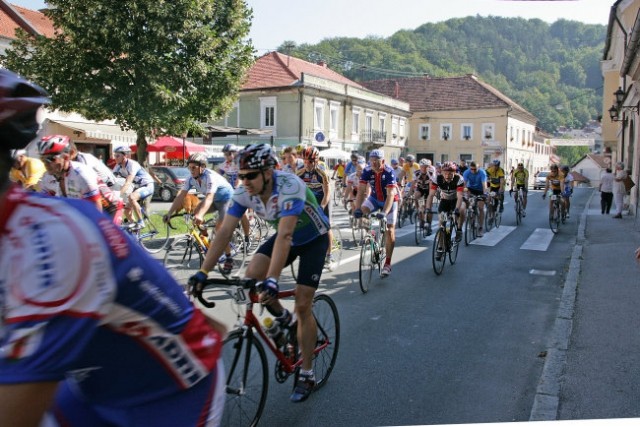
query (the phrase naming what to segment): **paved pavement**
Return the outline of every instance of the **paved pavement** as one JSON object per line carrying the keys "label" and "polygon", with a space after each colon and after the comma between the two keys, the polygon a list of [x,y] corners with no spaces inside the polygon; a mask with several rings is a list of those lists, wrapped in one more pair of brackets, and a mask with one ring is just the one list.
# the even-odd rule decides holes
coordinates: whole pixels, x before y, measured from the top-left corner
{"label": "paved pavement", "polygon": [[640,246],[640,219],[624,214],[623,219],[615,219],[610,215],[601,215],[599,194],[595,189],[583,212],[571,212],[580,215],[578,234],[565,280],[563,293],[531,416],[530,421],[567,420],[640,417],[640,337],[638,326],[640,322],[640,264],[634,261],[634,250]]}

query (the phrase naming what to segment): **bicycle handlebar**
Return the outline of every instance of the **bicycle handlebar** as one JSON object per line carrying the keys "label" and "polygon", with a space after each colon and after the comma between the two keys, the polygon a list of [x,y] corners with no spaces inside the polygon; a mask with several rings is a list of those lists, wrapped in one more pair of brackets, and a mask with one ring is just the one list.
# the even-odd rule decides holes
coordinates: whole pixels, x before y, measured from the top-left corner
{"label": "bicycle handlebar", "polygon": [[247,279],[233,278],[229,279],[223,278],[216,277],[212,278],[208,278],[205,282],[204,287],[199,291],[192,291],[193,295],[199,300],[201,304],[207,308],[215,308],[215,302],[210,302],[205,299],[203,295],[204,289],[208,286],[232,286],[241,287],[244,289],[254,290],[257,280],[255,279]]}

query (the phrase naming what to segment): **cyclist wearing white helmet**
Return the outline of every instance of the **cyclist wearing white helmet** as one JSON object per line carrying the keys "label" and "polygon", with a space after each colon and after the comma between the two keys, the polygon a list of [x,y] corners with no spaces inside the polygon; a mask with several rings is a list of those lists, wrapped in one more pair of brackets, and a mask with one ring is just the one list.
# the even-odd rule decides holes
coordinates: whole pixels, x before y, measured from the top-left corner
{"label": "cyclist wearing white helmet", "polygon": [[320,254],[326,253],[329,243],[328,236],[329,222],[311,191],[300,178],[292,174],[276,170],[277,159],[268,144],[247,145],[239,154],[240,184],[235,190],[232,203],[220,229],[216,234],[200,270],[189,281],[190,286],[197,292],[203,285],[209,272],[216,264],[218,258],[229,241],[241,217],[247,209],[253,209],[258,217],[265,219],[275,226],[277,230],[254,254],[245,272],[245,277],[260,280],[261,300],[281,326],[294,327],[291,314],[274,297],[279,289],[278,281],[284,267],[299,257],[299,267],[295,292],[295,313],[297,317],[296,331],[303,361],[291,399],[295,403],[306,400],[315,387],[315,379],[313,371],[313,350],[316,343],[316,326],[312,312],[312,302],[322,274],[324,259]]}
{"label": "cyclist wearing white helmet", "polygon": [[26,150],[22,149],[20,150],[11,150],[11,155],[13,162],[10,174],[10,180],[17,183],[27,190],[36,191],[39,189],[39,182],[45,171],[45,165],[37,158],[28,157]]}
{"label": "cyclist wearing white helmet", "polygon": [[[121,146],[114,149],[114,154],[116,165],[113,172],[115,176],[119,176],[125,179],[124,183],[120,189],[120,193],[123,200],[128,193],[125,215],[130,220],[130,224],[139,228],[144,228],[144,223],[141,209],[139,203],[145,199],[152,196],[154,192],[154,180],[147,170],[136,161],[128,158],[132,150],[127,146]],[[131,211],[132,209],[138,221],[134,221]]]}
{"label": "cyclist wearing white helmet", "polygon": [[[369,154],[370,165],[366,166],[361,174],[356,200],[354,204],[354,216],[358,218],[373,212],[380,210],[375,216],[381,218],[386,216],[387,224],[385,247],[386,251],[386,259],[381,274],[382,279],[386,277],[391,273],[391,261],[395,244],[395,227],[398,205],[398,188],[395,174],[389,166],[384,164],[384,151],[376,149]],[[369,186],[371,190],[370,195],[366,197],[369,191]]]}

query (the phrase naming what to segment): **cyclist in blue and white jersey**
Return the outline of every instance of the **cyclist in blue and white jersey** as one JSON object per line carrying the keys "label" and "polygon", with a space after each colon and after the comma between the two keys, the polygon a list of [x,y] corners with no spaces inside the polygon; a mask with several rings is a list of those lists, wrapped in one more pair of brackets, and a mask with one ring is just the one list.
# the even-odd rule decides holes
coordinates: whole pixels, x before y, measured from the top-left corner
{"label": "cyclist in blue and white jersey", "polygon": [[462,174],[465,186],[469,193],[477,197],[478,216],[479,224],[477,235],[479,237],[483,236],[484,213],[485,197],[487,193],[487,176],[484,170],[478,167],[475,161],[471,161],[469,168]]}
{"label": "cyclist in blue and white jersey", "polygon": [[235,190],[231,204],[221,228],[216,234],[200,270],[189,281],[191,287],[197,291],[202,287],[210,271],[228,243],[236,226],[247,209],[253,209],[256,215],[273,224],[277,231],[254,254],[245,273],[245,277],[260,280],[261,300],[281,325],[292,326],[292,316],[274,297],[279,290],[278,281],[284,267],[299,257],[299,268],[296,287],[295,312],[297,319],[297,335],[303,359],[299,377],[291,397],[292,402],[300,402],[306,400],[316,384],[313,369],[313,351],[316,344],[316,325],[312,312],[312,302],[322,274],[324,259],[329,243],[328,234],[329,222],[312,192],[301,179],[294,175],[274,169],[278,161],[268,144],[253,144],[245,147],[239,154],[240,179],[241,185]]}
{"label": "cyclist in blue and white jersey", "polygon": [[569,219],[570,217],[570,198],[572,197],[574,184],[575,183],[573,175],[571,174],[569,166],[563,165],[561,169],[564,176],[562,195],[565,204],[566,218]]}
{"label": "cyclist in blue and white jersey", "polygon": [[[397,216],[398,200],[398,187],[395,174],[391,168],[384,163],[384,151],[375,148],[369,155],[370,165],[365,167],[360,178],[357,196],[354,205],[354,216],[358,218],[373,212],[380,210],[376,217],[386,216],[387,224],[385,247],[386,253],[386,259],[381,274],[382,279],[391,273],[391,261],[395,243],[395,224]],[[366,197],[368,187],[372,188],[370,195]]]}
{"label": "cyclist in blue and white jersey", "polygon": [[34,138],[39,127],[36,118],[37,107],[48,102],[45,92],[6,70],[0,70],[0,350],[0,425],[17,427],[32,426],[159,426],[218,426],[224,404],[224,373],[219,358],[225,331],[224,325],[207,317],[190,303],[172,277],[138,245],[134,243],[106,216],[84,201],[66,198],[55,198],[26,191],[9,182],[10,149],[23,149]]}
{"label": "cyclist in blue and white jersey", "polygon": [[283,165],[282,170],[289,173],[296,174],[298,170],[304,168],[304,161],[297,152],[297,147],[286,147],[283,151]]}
{"label": "cyclist in blue and white jersey", "polygon": [[[114,156],[116,163],[114,170],[114,175],[125,178],[125,181],[120,190],[123,200],[128,193],[127,202],[125,209],[125,216],[130,220],[132,225],[136,225],[140,228],[144,228],[144,222],[139,202],[153,195],[154,191],[154,179],[138,162],[126,157],[131,153],[131,149],[127,146],[121,146],[114,149]],[[132,208],[138,223],[133,220],[131,213]],[[132,190],[128,195],[131,186]]]}

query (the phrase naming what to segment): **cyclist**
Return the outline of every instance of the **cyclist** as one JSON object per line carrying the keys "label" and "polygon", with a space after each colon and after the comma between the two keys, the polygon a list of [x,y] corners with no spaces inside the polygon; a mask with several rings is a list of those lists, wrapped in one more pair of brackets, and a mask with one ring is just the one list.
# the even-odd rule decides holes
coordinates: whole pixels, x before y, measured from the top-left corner
{"label": "cyclist", "polygon": [[283,151],[283,161],[284,165],[282,171],[294,174],[300,169],[304,167],[304,163],[302,159],[298,157],[296,149],[293,147],[286,147]]}
{"label": "cyclist", "polygon": [[460,242],[462,238],[462,226],[464,222],[465,214],[465,206],[463,200],[464,181],[462,177],[456,173],[456,165],[452,162],[445,162],[442,166],[442,174],[437,176],[435,182],[432,181],[427,202],[426,210],[431,211],[433,199],[439,187],[441,194],[441,200],[438,209],[438,213],[453,211],[457,219],[457,232],[455,237],[457,242]]}
{"label": "cyclist", "polygon": [[[550,167],[550,171],[546,178],[545,187],[542,197],[545,200],[547,193],[551,188],[553,195],[560,196],[562,192],[564,180],[564,177],[560,171],[557,164],[552,164]],[[552,219],[553,215],[553,201],[550,200],[549,207],[549,219]]]}
{"label": "cyclist", "polygon": [[403,176],[405,183],[409,184],[413,182],[414,178],[414,174],[419,170],[419,166],[415,161],[415,156],[410,154],[406,156],[404,167],[402,167],[403,172]]}
{"label": "cyclist", "polygon": [[331,179],[333,180],[337,179],[344,182],[345,178],[345,167],[344,162],[342,159],[338,159],[337,162],[336,166],[334,167],[333,172]]}
{"label": "cyclist", "polygon": [[46,170],[44,165],[41,160],[27,156],[26,150],[21,149],[19,150],[11,150],[11,156],[13,161],[10,176],[11,181],[16,182],[24,188],[33,191],[38,191],[39,187],[38,183]]}
{"label": "cyclist", "polygon": [[116,178],[111,169],[103,162],[90,153],[79,152],[76,145],[71,141],[69,141],[70,147],[70,156],[71,160],[87,165],[93,169],[101,180],[104,183],[109,187],[113,188],[116,184]]}
{"label": "cyclist", "polygon": [[511,176],[511,181],[510,196],[513,192],[513,189],[516,188],[516,191],[521,189],[523,196],[523,203],[522,216],[526,216],[527,199],[528,191],[529,173],[527,169],[525,169],[523,163],[518,163],[517,167],[514,171]]}
{"label": "cyclist", "polygon": [[570,172],[570,167],[564,164],[561,169],[564,176],[563,185],[562,195],[565,206],[566,216],[568,220],[570,217],[570,199],[572,195],[575,181],[573,176]]}
{"label": "cyclist", "polygon": [[[238,148],[235,144],[227,144],[223,147],[222,151],[225,157],[225,161],[218,167],[218,173],[227,179],[227,180],[231,185],[234,190],[238,186],[238,181],[237,177],[238,173],[238,165],[236,159]],[[241,226],[243,231],[245,242],[245,246],[249,244],[250,227],[248,215],[245,215],[241,220]]]}
{"label": "cyclist", "polygon": [[399,167],[399,163],[397,159],[393,158],[390,162],[391,168],[394,172],[396,176],[396,180],[398,180],[399,177],[401,177],[402,168]]}
{"label": "cyclist", "polygon": [[[421,228],[425,226],[424,212],[420,212],[420,199],[427,199],[429,192],[431,183],[435,178],[435,169],[431,164],[430,160],[426,159],[421,159],[419,163],[419,170],[415,172],[414,184],[411,190],[414,196],[416,212],[419,212],[421,215],[420,219],[421,223]],[[430,222],[426,224],[428,236],[432,233],[431,224]]]}
{"label": "cyclist", "polygon": [[[329,178],[324,169],[320,168],[318,164],[319,149],[309,146],[302,151],[301,156],[304,162],[304,167],[298,170],[297,174],[311,190],[327,218],[331,218],[329,210],[330,190]],[[325,258],[325,263],[329,266],[335,262],[331,255],[331,247],[329,247]],[[332,242],[332,234],[330,229],[329,234],[329,241]]]}
{"label": "cyclist", "polygon": [[329,222],[310,189],[295,175],[275,170],[277,159],[268,144],[252,144],[239,151],[240,185],[235,191],[232,202],[221,228],[216,234],[200,270],[189,281],[191,288],[196,292],[200,290],[209,272],[228,243],[236,226],[247,208],[253,209],[256,215],[274,224],[278,230],[254,254],[245,272],[245,277],[260,280],[261,300],[281,325],[293,327],[292,316],[275,297],[279,289],[278,282],[283,268],[299,257],[299,269],[296,286],[295,313],[297,320],[297,335],[303,359],[299,377],[291,397],[292,402],[300,402],[307,399],[315,386],[315,380],[312,368],[314,348],[316,344],[316,325],[312,312],[312,302],[322,274],[324,259],[317,254],[325,254],[329,243],[328,236]]}
{"label": "cyclist", "polygon": [[355,172],[356,167],[358,164],[359,155],[355,152],[352,152],[350,157],[351,161],[345,165],[345,176],[348,176]]}
{"label": "cyclist", "polygon": [[[214,228],[218,230],[221,226],[233,193],[233,189],[230,183],[222,176],[216,172],[207,168],[207,156],[203,153],[195,153],[190,155],[187,161],[187,165],[191,176],[184,182],[183,186],[177,194],[168,211],[163,218],[163,222],[167,222],[173,213],[181,210],[185,198],[190,191],[194,190],[198,194],[205,197],[199,202],[194,211],[193,220],[194,225],[201,227],[204,222],[204,216],[209,213],[218,212],[218,219]],[[230,273],[233,267],[233,261],[231,253],[231,248],[227,246],[225,261],[223,266],[223,270],[226,274]]]}
{"label": "cyclist", "polygon": [[[357,196],[357,192],[361,175],[365,165],[364,159],[359,159],[354,173],[350,174],[346,179],[347,185],[345,188],[345,206],[353,204]],[[352,214],[353,211],[352,206],[348,208],[348,213]]]}
{"label": "cyclist", "polygon": [[491,165],[487,168],[485,172],[486,172],[489,184],[489,192],[495,192],[499,200],[499,211],[503,213],[504,207],[504,200],[505,178],[505,174],[504,170],[500,166],[500,160],[494,159]]}
{"label": "cyclist", "polygon": [[47,172],[43,177],[42,182],[43,189],[51,194],[63,197],[81,199],[91,202],[100,211],[105,211],[113,218],[113,222],[118,226],[122,222],[123,202],[98,176],[90,166],[71,160],[71,141],[66,135],[50,135],[42,138],[38,143],[38,150],[45,165]]}
{"label": "cyclist", "polygon": [[[380,209],[376,217],[381,218],[386,215],[387,223],[387,229],[385,233],[385,240],[386,259],[381,274],[382,279],[390,275],[391,271],[391,261],[395,243],[395,225],[398,207],[398,188],[395,175],[390,167],[384,163],[384,152],[379,149],[373,149],[369,155],[370,165],[365,167],[360,178],[356,200],[354,204],[354,216],[358,218]],[[366,197],[368,190],[369,186],[371,190],[370,195]]]}
{"label": "cyclist", "polygon": [[0,70],[0,261],[0,400],[0,426],[144,426],[213,426],[219,424],[224,401],[224,374],[219,361],[225,327],[192,306],[170,275],[138,245],[129,240],[108,218],[83,201],[49,197],[29,192],[9,182],[10,149],[23,149],[37,135],[36,110],[48,100],[43,91],[6,70]]}
{"label": "cyclist", "polygon": [[[125,209],[125,216],[131,221],[129,226],[136,226],[139,228],[144,228],[144,223],[141,208],[139,203],[145,199],[152,196],[154,192],[154,180],[150,174],[138,162],[128,158],[132,150],[127,146],[119,146],[114,151],[114,156],[116,161],[116,165],[114,169],[114,175],[125,178],[125,182],[120,189],[121,196],[123,200],[128,193],[127,202]],[[137,224],[133,219],[131,209],[137,219]]]}
{"label": "cyclist", "polygon": [[468,168],[463,174],[463,177],[466,189],[468,190],[470,194],[476,196],[478,211],[478,228],[477,237],[482,237],[483,235],[484,214],[485,196],[487,192],[487,177],[485,171],[477,166],[476,161],[471,161]]}

